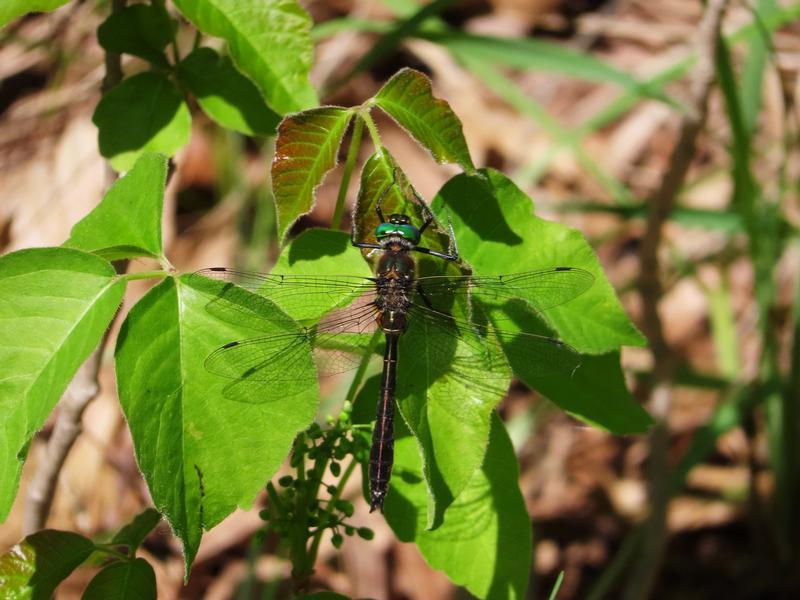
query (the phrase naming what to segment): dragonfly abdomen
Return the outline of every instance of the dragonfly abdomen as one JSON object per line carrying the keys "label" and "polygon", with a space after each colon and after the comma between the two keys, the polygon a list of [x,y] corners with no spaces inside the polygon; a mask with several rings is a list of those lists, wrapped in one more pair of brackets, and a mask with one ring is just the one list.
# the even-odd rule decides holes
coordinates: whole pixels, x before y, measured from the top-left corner
{"label": "dragonfly abdomen", "polygon": [[387,333],[386,338],[386,345],[379,400],[370,456],[370,513],[377,508],[383,511],[383,505],[392,471],[394,438],[393,428],[398,342],[399,334]]}

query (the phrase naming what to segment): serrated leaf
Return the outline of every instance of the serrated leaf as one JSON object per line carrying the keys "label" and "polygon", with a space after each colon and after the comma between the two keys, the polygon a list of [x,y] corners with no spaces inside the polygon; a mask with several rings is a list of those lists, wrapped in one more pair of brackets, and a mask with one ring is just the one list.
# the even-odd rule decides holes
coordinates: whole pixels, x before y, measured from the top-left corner
{"label": "serrated leaf", "polygon": [[280,120],[279,116],[268,107],[257,87],[236,69],[230,59],[219,55],[212,48],[196,48],[178,65],[178,74],[182,82],[195,97],[203,111],[212,119],[224,127],[249,135],[273,136]]}
{"label": "serrated leaf", "polygon": [[139,156],[147,152],[157,152],[171,156],[190,140],[191,115],[180,93],[171,81],[162,74],[148,72],[132,76],[107,92],[101,99],[96,108],[92,119],[99,131],[99,145],[101,154],[108,159],[116,170],[123,171],[130,169]]}
{"label": "serrated leaf", "polygon": [[76,533],[53,530],[42,530],[29,536],[0,557],[0,589],[3,598],[20,599],[47,600],[51,598],[57,586],[91,555],[95,548],[94,544],[88,539]]}
{"label": "serrated leaf", "polygon": [[159,257],[163,254],[161,224],[163,205],[163,197],[167,174],[167,158],[157,154],[144,154],[136,162],[130,171],[114,183],[98,206],[72,228],[71,235],[64,246],[91,252],[110,261],[140,256]]}
{"label": "serrated leaf", "polygon": [[102,569],[90,582],[82,596],[82,600],[155,600],[157,596],[156,580],[153,568],[147,561],[141,558],[133,559],[135,560],[115,562]]}
{"label": "serrated leaf", "polygon": [[498,415],[492,414],[490,442],[481,468],[475,472],[468,485],[447,510],[442,525],[433,531],[426,529],[426,515],[427,495],[420,461],[413,439],[407,435],[398,438],[395,447],[396,465],[392,488],[386,500],[386,519],[401,542],[415,542],[428,563],[434,568],[444,571],[450,580],[465,587],[477,597],[491,599],[521,599],[525,597],[531,562],[531,525],[518,484],[518,467],[512,445]]}
{"label": "serrated leaf", "polygon": [[206,358],[217,348],[232,341],[297,330],[282,312],[261,297],[225,283],[190,275],[168,279],[151,290],[131,311],[122,328],[116,350],[117,377],[120,400],[132,434],[138,464],[146,480],[154,503],[183,542],[187,573],[197,550],[202,532],[217,524],[238,506],[249,507],[265,481],[273,475],[288,452],[296,432],[307,427],[315,413],[318,396],[316,371],[310,355],[297,355],[297,377],[290,387],[285,381],[268,383],[257,390],[264,399],[261,403],[233,402],[224,390],[232,382],[205,369]]}
{"label": "serrated leaf", "polygon": [[99,43],[105,50],[121,54],[125,53],[140,57],[156,65],[167,68],[169,64],[164,50],[173,38],[176,26],[164,8],[153,5],[136,4],[113,12],[99,27],[97,33]]}
{"label": "serrated leaf", "polygon": [[396,74],[383,86],[374,99],[375,104],[392,117],[421,144],[430,151],[436,161],[440,163],[457,163],[466,171],[470,172],[474,170],[460,121],[447,102],[433,96],[430,81],[424,74],[409,68],[404,68]]}
{"label": "serrated leaf", "polygon": [[135,517],[132,522],[124,526],[112,539],[111,545],[118,545],[127,546],[130,552],[138,548],[148,535],[158,524],[161,520],[161,515],[155,510],[151,508],[147,508]]}
{"label": "serrated leaf", "polygon": [[203,33],[225,39],[234,62],[241,72],[247,74],[258,87],[271,108],[281,115],[308,108],[317,104],[316,94],[307,77],[313,61],[313,44],[310,37],[311,19],[296,0],[175,0],[175,6]]}
{"label": "serrated leaf", "polygon": [[0,28],[18,17],[31,12],[46,12],[51,11],[67,3],[70,0],[4,0],[0,5]]}
{"label": "serrated leaf", "polygon": [[0,348],[0,429],[3,433],[0,449],[0,521],[5,520],[15,495],[21,470],[31,438],[42,426],[78,368],[97,345],[120,304],[125,288],[125,281],[118,278],[110,264],[100,258],[80,251],[62,248],[46,248],[17,251],[0,258]]}
{"label": "serrated leaf", "polygon": [[302,215],[310,211],[314,205],[314,191],[328,173],[336,164],[338,150],[343,136],[352,116],[352,110],[328,105],[286,117],[279,126],[275,154],[272,165],[272,184],[278,215],[278,238],[283,241],[292,224]]}

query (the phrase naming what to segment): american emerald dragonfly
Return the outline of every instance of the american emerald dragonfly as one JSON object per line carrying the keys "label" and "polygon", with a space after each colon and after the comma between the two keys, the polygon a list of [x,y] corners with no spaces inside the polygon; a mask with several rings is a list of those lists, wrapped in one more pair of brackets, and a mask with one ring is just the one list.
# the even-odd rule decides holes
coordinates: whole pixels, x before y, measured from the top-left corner
{"label": "american emerald dragonfly", "polygon": [[[394,412],[400,339],[410,326],[424,326],[432,334],[425,350],[431,358],[447,361],[450,372],[479,387],[485,378],[508,377],[508,370],[497,376],[489,364],[511,346],[518,360],[525,360],[527,373],[571,375],[580,364],[580,357],[573,348],[557,339],[529,332],[507,331],[488,320],[478,324],[471,311],[454,314],[454,305],[498,306],[524,297],[529,308],[538,313],[576,298],[591,286],[595,277],[586,270],[567,266],[494,276],[448,275],[416,276],[417,262],[414,252],[446,261],[460,260],[452,228],[448,229],[452,247],[443,253],[420,245],[423,233],[435,220],[429,208],[418,198],[424,222],[417,228],[407,214],[396,213],[385,216],[381,205],[387,191],[383,191],[375,206],[379,223],[374,232],[375,241],[357,241],[353,230],[351,244],[378,254],[374,277],[261,274],[238,271],[220,267],[202,270],[198,274],[246,286],[279,305],[287,303],[307,309],[329,308],[321,320],[295,331],[230,342],[210,354],[204,364],[209,372],[232,380],[224,392],[232,400],[249,403],[265,402],[262,383],[279,384],[282,394],[291,394],[297,361],[312,351],[319,375],[341,373],[357,367],[363,359],[347,342],[349,336],[379,331],[385,339],[380,390],[369,462],[370,508],[382,510],[392,471],[394,439]],[[452,346],[440,340],[457,341],[469,350],[470,357],[453,357]]]}

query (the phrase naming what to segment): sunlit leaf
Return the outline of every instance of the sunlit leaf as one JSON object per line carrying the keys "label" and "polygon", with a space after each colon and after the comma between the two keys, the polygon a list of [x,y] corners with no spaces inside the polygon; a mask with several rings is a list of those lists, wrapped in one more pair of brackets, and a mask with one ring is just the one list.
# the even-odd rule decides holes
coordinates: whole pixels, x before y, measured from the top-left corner
{"label": "sunlit leaf", "polygon": [[193,51],[179,64],[178,73],[181,80],[194,96],[205,113],[212,119],[224,127],[249,135],[274,135],[280,117],[267,106],[257,87],[236,69],[228,57],[220,56],[214,49],[202,47]]}
{"label": "sunlit leaf", "polygon": [[413,136],[421,144],[430,151],[437,162],[444,163],[457,163],[466,171],[474,170],[462,129],[461,122],[446,101],[433,97],[430,80],[423,74],[410,68],[404,68],[396,74],[383,86],[374,99],[375,104],[385,111]]}
{"label": "sunlit leaf", "polygon": [[313,59],[313,46],[310,35],[311,19],[296,0],[176,0],[174,6],[202,32],[226,40],[232,59],[240,71],[246,74],[258,87],[271,108],[280,115],[308,108],[317,104],[316,94],[308,79],[308,75]]}
{"label": "sunlit leaf", "polygon": [[99,205],[73,227],[70,238],[65,242],[65,246],[91,252],[109,260],[146,256],[157,258],[162,255],[161,222],[163,207],[163,196],[167,173],[167,158],[157,154],[145,154],[138,159],[130,171],[110,188]]}
{"label": "sunlit leaf", "polygon": [[310,211],[314,205],[314,192],[325,176],[336,164],[338,150],[343,136],[352,116],[352,110],[330,106],[317,108],[286,117],[280,124],[272,168],[273,191],[278,213],[278,237],[283,240],[292,224],[302,215]]}
{"label": "sunlit leaf", "polygon": [[51,11],[67,3],[70,0],[4,0],[0,5],[0,28],[18,17],[30,12],[46,12]]}
{"label": "sunlit leaf", "polygon": [[418,453],[413,438],[402,433],[395,446],[396,466],[391,490],[386,503],[386,519],[400,540],[415,543],[428,563],[434,568],[444,571],[451,581],[466,588],[478,598],[521,599],[525,597],[531,562],[531,525],[518,484],[518,467],[512,445],[498,415],[492,414],[490,440],[482,467],[476,471],[464,490],[446,511],[442,525],[433,531],[426,530],[427,494]]}
{"label": "sunlit leaf", "polygon": [[238,506],[248,507],[287,454],[296,432],[307,427],[315,413],[318,395],[317,374],[310,356],[297,353],[293,367],[295,376],[290,385],[283,380],[252,388],[252,402],[234,401],[226,391],[233,381],[207,371],[206,359],[214,350],[232,341],[297,330],[278,309],[259,296],[222,282],[189,275],[178,278],[169,278],[151,290],[129,313],[118,338],[116,357],[119,397],[132,434],[138,464],[148,485],[153,502],[183,542],[187,571],[195,555],[203,530],[211,529]]}
{"label": "sunlit leaf", "polygon": [[21,250],[0,258],[0,361],[0,427],[3,442],[0,446],[0,521],[5,519],[15,495],[22,466],[32,437],[42,426],[78,368],[97,345],[121,302],[125,285],[108,262],[96,256],[75,250],[62,248]]}

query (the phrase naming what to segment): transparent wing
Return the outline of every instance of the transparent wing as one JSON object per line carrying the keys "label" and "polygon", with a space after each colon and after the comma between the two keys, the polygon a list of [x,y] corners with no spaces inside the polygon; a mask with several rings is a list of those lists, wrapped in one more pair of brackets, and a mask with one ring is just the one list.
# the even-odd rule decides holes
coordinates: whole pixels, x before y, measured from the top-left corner
{"label": "transparent wing", "polygon": [[229,343],[219,348],[207,357],[204,367],[210,372],[234,381],[224,388],[225,395],[231,400],[248,403],[266,402],[273,398],[288,397],[296,394],[308,387],[309,360],[313,359],[319,375],[331,375],[348,371],[358,366],[363,356],[364,348],[364,335],[374,329],[376,309],[371,303],[365,302],[332,312],[317,325],[303,328],[298,332],[263,336]]}
{"label": "transparent wing", "polygon": [[197,271],[195,275],[232,283],[271,299],[284,308],[289,309],[301,319],[315,319],[333,308],[343,307],[362,295],[375,295],[375,283],[372,279],[356,276],[327,276],[263,274],[236,270],[223,267],[216,267]]}
{"label": "transparent wing", "polygon": [[417,290],[423,300],[427,297],[436,310],[443,305],[435,301],[469,293],[489,302],[500,302],[513,298],[522,298],[534,306],[537,311],[543,311],[563,304],[579,296],[591,287],[595,277],[586,270],[573,267],[557,267],[550,269],[495,276],[436,276],[422,277],[417,280]]}
{"label": "transparent wing", "polygon": [[[473,354],[461,357],[457,356],[452,357],[454,369],[469,373],[474,380],[477,372],[479,378],[508,378],[506,356],[513,356],[512,363],[524,364],[524,374],[535,376],[558,374],[571,376],[581,363],[580,355],[569,345],[555,338],[524,332],[512,332],[466,322],[455,318],[450,315],[423,306],[413,305],[410,312],[410,318],[421,321],[447,336],[456,338],[473,349]],[[441,355],[452,354],[452,349],[443,348]],[[443,345],[432,335],[430,343]]]}

